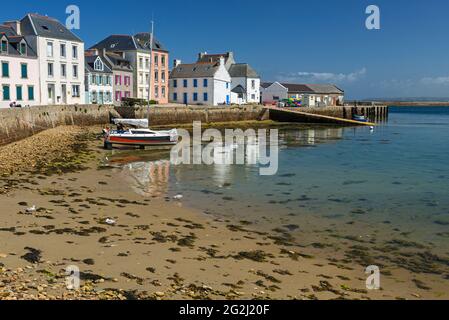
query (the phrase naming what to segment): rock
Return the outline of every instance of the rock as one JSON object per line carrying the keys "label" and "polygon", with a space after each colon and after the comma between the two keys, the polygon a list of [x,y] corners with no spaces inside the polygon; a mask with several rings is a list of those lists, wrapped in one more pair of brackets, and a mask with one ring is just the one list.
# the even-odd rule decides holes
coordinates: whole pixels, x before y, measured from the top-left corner
{"label": "rock", "polygon": [[165,293],[163,292],[155,292],[155,295],[158,297],[164,297],[165,295]]}

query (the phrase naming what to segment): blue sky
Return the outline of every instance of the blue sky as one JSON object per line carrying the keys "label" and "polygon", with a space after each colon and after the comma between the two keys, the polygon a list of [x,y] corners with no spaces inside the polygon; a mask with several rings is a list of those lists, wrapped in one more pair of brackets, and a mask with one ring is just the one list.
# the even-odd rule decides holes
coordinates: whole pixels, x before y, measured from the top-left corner
{"label": "blue sky", "polygon": [[[0,14],[0,21],[20,18],[28,12],[44,14],[66,21],[65,8],[70,4],[79,5],[81,12],[81,29],[75,32],[86,42],[86,48],[110,34],[129,34],[149,30],[152,12],[156,23],[155,34],[171,52],[171,59],[178,58],[186,62],[193,61],[199,51],[216,52],[234,51],[238,62],[248,62],[257,70],[265,81],[306,82],[312,83],[329,82],[336,83],[346,91],[349,98],[389,97],[449,97],[449,18],[449,1],[443,0],[343,0],[278,0],[274,1],[240,0],[215,1],[197,0],[186,1],[176,0],[129,0],[125,1],[109,0],[62,0],[21,0],[19,4],[9,1],[3,4]],[[381,30],[370,30],[365,29],[365,8],[371,4],[379,5],[381,12]]]}

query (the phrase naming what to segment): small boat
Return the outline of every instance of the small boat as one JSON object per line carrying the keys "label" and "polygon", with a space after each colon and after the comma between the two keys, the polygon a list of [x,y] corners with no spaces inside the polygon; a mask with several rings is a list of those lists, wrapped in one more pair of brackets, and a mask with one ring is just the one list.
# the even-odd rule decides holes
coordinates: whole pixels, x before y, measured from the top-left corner
{"label": "small boat", "polygon": [[[117,126],[117,130],[104,129],[104,148],[110,150],[114,144],[119,145],[124,145],[139,146],[142,150],[147,146],[159,146],[176,145],[178,142],[178,133],[176,129],[164,131],[157,131],[149,129],[148,120],[146,119],[113,119],[113,123]],[[125,126],[134,127],[129,129],[125,129]]]}
{"label": "small boat", "polygon": [[361,122],[368,122],[368,120],[365,116],[357,115],[353,115],[353,120]]}

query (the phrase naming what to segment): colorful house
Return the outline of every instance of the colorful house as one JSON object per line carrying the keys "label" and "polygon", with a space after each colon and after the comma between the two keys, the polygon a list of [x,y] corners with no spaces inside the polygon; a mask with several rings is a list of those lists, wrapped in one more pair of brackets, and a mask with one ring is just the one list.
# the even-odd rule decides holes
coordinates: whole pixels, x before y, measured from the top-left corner
{"label": "colorful house", "polygon": [[16,21],[6,22],[0,26],[0,62],[1,66],[0,73],[0,108],[7,108],[13,105],[19,105],[23,107],[36,105],[40,104],[39,77],[39,64],[37,54],[25,37],[21,33],[20,22]]}
{"label": "colorful house", "polygon": [[90,52],[86,52],[85,59],[85,86],[86,90],[85,94],[86,104],[113,104],[113,72],[105,62],[101,56],[92,54]]}

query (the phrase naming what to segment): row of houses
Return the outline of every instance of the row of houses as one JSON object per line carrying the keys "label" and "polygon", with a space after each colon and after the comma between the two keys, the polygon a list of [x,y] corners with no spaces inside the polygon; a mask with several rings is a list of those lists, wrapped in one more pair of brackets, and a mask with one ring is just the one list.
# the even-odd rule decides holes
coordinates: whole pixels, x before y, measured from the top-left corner
{"label": "row of houses", "polygon": [[310,106],[335,105],[342,103],[344,94],[342,90],[330,85],[296,85],[280,83],[262,83],[259,75],[248,63],[237,63],[233,52],[218,54],[199,53],[195,61],[187,64],[175,59],[171,72],[169,66],[169,52],[162,43],[148,33],[138,33],[134,35],[111,35],[85,50],[84,43],[81,39],[56,19],[38,14],[28,14],[19,21],[11,21],[0,24],[0,60],[1,64],[0,85],[0,108],[15,106],[74,104],[111,104],[120,105],[125,97],[146,100],[152,100],[160,104],[172,103],[202,105],[221,105],[257,103],[273,103],[280,100],[294,97],[300,99]]}

